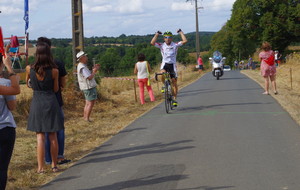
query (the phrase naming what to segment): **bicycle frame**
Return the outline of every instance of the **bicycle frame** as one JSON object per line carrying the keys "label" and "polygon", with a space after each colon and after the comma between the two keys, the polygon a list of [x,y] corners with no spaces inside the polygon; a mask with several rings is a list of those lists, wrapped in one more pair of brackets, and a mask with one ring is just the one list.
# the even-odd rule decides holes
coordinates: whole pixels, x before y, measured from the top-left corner
{"label": "bicycle frame", "polygon": [[158,82],[157,77],[157,75],[163,75],[164,77],[165,92],[164,93],[165,99],[165,103],[166,113],[170,113],[168,112],[174,108],[172,104],[173,96],[172,80],[171,79],[170,74],[169,72],[165,72],[163,73],[155,73],[155,78]]}

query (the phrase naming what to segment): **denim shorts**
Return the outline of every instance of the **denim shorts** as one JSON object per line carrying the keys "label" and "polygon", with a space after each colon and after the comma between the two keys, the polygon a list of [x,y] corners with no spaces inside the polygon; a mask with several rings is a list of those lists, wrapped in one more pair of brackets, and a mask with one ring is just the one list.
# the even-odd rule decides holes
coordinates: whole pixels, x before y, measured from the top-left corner
{"label": "denim shorts", "polygon": [[83,90],[84,95],[86,100],[90,101],[98,99],[97,98],[97,91],[96,87],[86,90]]}

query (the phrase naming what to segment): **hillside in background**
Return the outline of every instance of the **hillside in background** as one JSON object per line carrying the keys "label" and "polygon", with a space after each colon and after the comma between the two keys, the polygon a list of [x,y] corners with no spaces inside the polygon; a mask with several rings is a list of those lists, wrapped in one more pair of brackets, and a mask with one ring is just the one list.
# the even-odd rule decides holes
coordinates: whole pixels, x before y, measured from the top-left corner
{"label": "hillside in background", "polygon": [[[89,65],[92,66],[94,62],[100,64],[101,64],[101,76],[119,76],[131,74],[138,53],[144,53],[146,56],[146,60],[153,66],[161,63],[161,55],[159,50],[151,45],[150,42],[154,35],[155,34],[140,36],[135,35],[127,36],[123,34],[118,37],[92,37],[84,39],[85,46],[84,51],[88,53],[89,61]],[[56,39],[52,38],[51,40],[53,49],[52,50],[54,58],[63,61],[68,69],[72,70],[73,65],[72,54],[72,39]],[[189,55],[189,53],[195,52],[195,32],[191,33],[187,33],[186,36],[189,42],[179,49],[177,57],[177,61],[184,64],[196,64],[196,61],[194,57]],[[210,43],[212,36],[216,33],[212,32],[200,32],[200,47],[201,51],[208,51],[210,48]],[[174,37],[174,42],[181,41],[180,37],[177,33]],[[30,56],[29,63],[33,63],[34,58]],[[161,36],[158,40],[159,42],[163,42],[163,37]],[[36,44],[36,40],[31,40],[30,44]]]}
{"label": "hillside in background", "polygon": [[[118,37],[109,37],[105,36],[99,37],[95,37],[85,38],[84,40],[85,46],[102,46],[106,47],[117,46],[133,46],[139,44],[145,43],[149,44],[152,38],[153,38],[154,34],[142,35],[133,35],[127,36],[123,34]],[[216,32],[199,32],[200,38],[200,50],[203,51],[208,51],[210,48],[210,41],[212,37]],[[53,47],[66,47],[71,46],[72,42],[72,38],[53,38],[51,39]],[[197,33],[194,32],[185,34],[189,42],[185,45],[185,48],[189,50],[189,52],[195,52],[196,34]],[[180,41],[181,39],[179,35],[178,34],[174,34],[174,41]],[[30,44],[31,43],[35,44],[37,40],[30,40]],[[164,40],[161,38],[159,38],[160,41]]]}

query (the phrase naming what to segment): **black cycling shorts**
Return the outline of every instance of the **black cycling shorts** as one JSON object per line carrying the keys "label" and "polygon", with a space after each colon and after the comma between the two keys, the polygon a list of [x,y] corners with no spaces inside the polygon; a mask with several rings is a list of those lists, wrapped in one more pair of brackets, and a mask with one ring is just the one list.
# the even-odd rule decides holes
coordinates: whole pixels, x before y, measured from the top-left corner
{"label": "black cycling shorts", "polygon": [[172,64],[168,64],[166,62],[163,68],[164,71],[165,69],[165,71],[170,73],[170,77],[173,78],[177,78],[176,75],[175,71],[174,70],[174,65]]}

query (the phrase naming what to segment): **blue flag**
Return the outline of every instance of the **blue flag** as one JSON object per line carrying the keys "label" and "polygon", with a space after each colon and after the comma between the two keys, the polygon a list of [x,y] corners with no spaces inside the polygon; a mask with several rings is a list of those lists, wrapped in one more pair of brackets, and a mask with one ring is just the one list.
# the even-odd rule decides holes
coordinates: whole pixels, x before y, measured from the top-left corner
{"label": "blue flag", "polygon": [[23,18],[25,22],[25,32],[26,34],[29,26],[29,11],[28,0],[24,0],[24,18]]}

